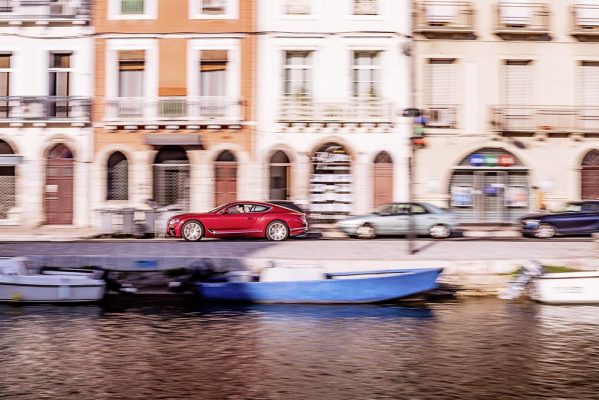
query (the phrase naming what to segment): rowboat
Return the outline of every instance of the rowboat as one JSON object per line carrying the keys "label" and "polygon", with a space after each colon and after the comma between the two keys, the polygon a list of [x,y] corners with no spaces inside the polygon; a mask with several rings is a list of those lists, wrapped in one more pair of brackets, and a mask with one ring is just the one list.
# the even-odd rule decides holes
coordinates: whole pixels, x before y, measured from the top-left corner
{"label": "rowboat", "polygon": [[225,280],[218,282],[205,281],[196,283],[197,294],[206,301],[229,302],[273,303],[319,303],[324,304],[347,303],[372,303],[385,302],[410,297],[429,292],[438,287],[437,279],[442,272],[441,268],[406,269],[351,272],[323,273],[321,268],[312,266],[266,267],[256,279],[248,272],[241,272],[225,275]]}

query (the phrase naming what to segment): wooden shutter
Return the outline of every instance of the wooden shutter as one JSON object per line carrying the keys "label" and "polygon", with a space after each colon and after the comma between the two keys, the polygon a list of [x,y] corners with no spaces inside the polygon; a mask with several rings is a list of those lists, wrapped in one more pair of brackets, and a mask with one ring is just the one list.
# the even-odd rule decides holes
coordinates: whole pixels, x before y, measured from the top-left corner
{"label": "wooden shutter", "polygon": [[532,98],[531,94],[532,90],[532,64],[530,60],[506,60],[505,64],[504,79],[504,100],[507,105],[530,105],[532,102]]}
{"label": "wooden shutter", "polygon": [[454,59],[429,59],[428,70],[427,95],[429,105],[448,105],[456,103],[455,87],[456,75],[456,67]]}

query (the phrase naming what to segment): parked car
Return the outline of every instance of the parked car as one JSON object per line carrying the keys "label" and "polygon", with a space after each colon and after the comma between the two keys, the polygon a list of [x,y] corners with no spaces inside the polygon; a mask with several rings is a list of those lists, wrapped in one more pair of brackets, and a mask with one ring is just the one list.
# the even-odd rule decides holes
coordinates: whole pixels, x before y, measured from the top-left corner
{"label": "parked car", "polygon": [[458,225],[457,217],[451,212],[427,203],[392,203],[383,206],[376,211],[369,214],[349,217],[337,223],[338,228],[351,237],[372,238],[381,235],[404,235],[409,233],[410,227],[409,218],[410,204],[413,217],[413,223],[414,233],[418,235],[429,235],[435,238],[447,238],[457,229]]}
{"label": "parked car", "polygon": [[304,214],[284,207],[269,203],[247,201],[238,201],[222,205],[211,211],[204,213],[189,213],[176,215],[167,221],[167,236],[185,239],[187,241],[198,241],[203,238],[232,237],[248,237],[265,238],[275,241],[279,241],[306,233],[309,228]]}
{"label": "parked car", "polygon": [[595,232],[599,232],[599,200],[591,200],[587,201],[579,201],[567,203],[562,212],[553,212],[526,216],[520,219],[521,232],[523,236],[533,236],[539,238],[550,238],[557,235],[578,234],[590,234]]}

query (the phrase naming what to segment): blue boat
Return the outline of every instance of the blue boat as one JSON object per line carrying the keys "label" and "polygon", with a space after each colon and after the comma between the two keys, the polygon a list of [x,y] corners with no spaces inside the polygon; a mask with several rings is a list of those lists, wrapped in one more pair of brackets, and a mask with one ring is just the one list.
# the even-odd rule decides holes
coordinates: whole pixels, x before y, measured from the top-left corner
{"label": "blue boat", "polygon": [[261,274],[258,282],[241,278],[237,275],[224,282],[197,282],[197,291],[201,298],[207,301],[271,303],[319,303],[324,304],[347,303],[370,303],[385,302],[417,295],[428,292],[438,287],[437,280],[442,268],[430,268],[331,273],[322,274],[319,269],[311,267],[266,268]]}

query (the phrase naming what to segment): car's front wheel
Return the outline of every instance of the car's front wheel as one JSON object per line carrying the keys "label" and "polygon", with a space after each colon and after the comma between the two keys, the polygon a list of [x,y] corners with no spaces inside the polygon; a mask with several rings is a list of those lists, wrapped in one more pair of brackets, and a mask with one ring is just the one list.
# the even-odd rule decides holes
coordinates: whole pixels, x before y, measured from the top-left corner
{"label": "car's front wheel", "polygon": [[556,233],[556,229],[553,225],[547,224],[540,224],[538,228],[535,230],[534,235],[537,238],[551,238],[555,236],[557,232]]}
{"label": "car's front wheel", "polygon": [[361,239],[372,239],[376,237],[376,231],[374,227],[369,224],[365,224],[357,228],[356,234],[357,232],[357,237]]}
{"label": "car's front wheel", "polygon": [[194,220],[190,220],[183,225],[181,230],[181,234],[184,240],[189,241],[199,241],[203,237],[204,231],[202,224],[198,221]]}
{"label": "car's front wheel", "polygon": [[442,224],[438,224],[433,226],[429,229],[429,235],[433,238],[439,239],[443,239],[448,238],[451,234],[451,229],[447,226]]}
{"label": "car's front wheel", "polygon": [[285,223],[277,220],[278,221],[273,221],[269,223],[266,229],[266,236],[268,240],[275,241],[281,241],[286,239],[289,235],[289,229]]}

